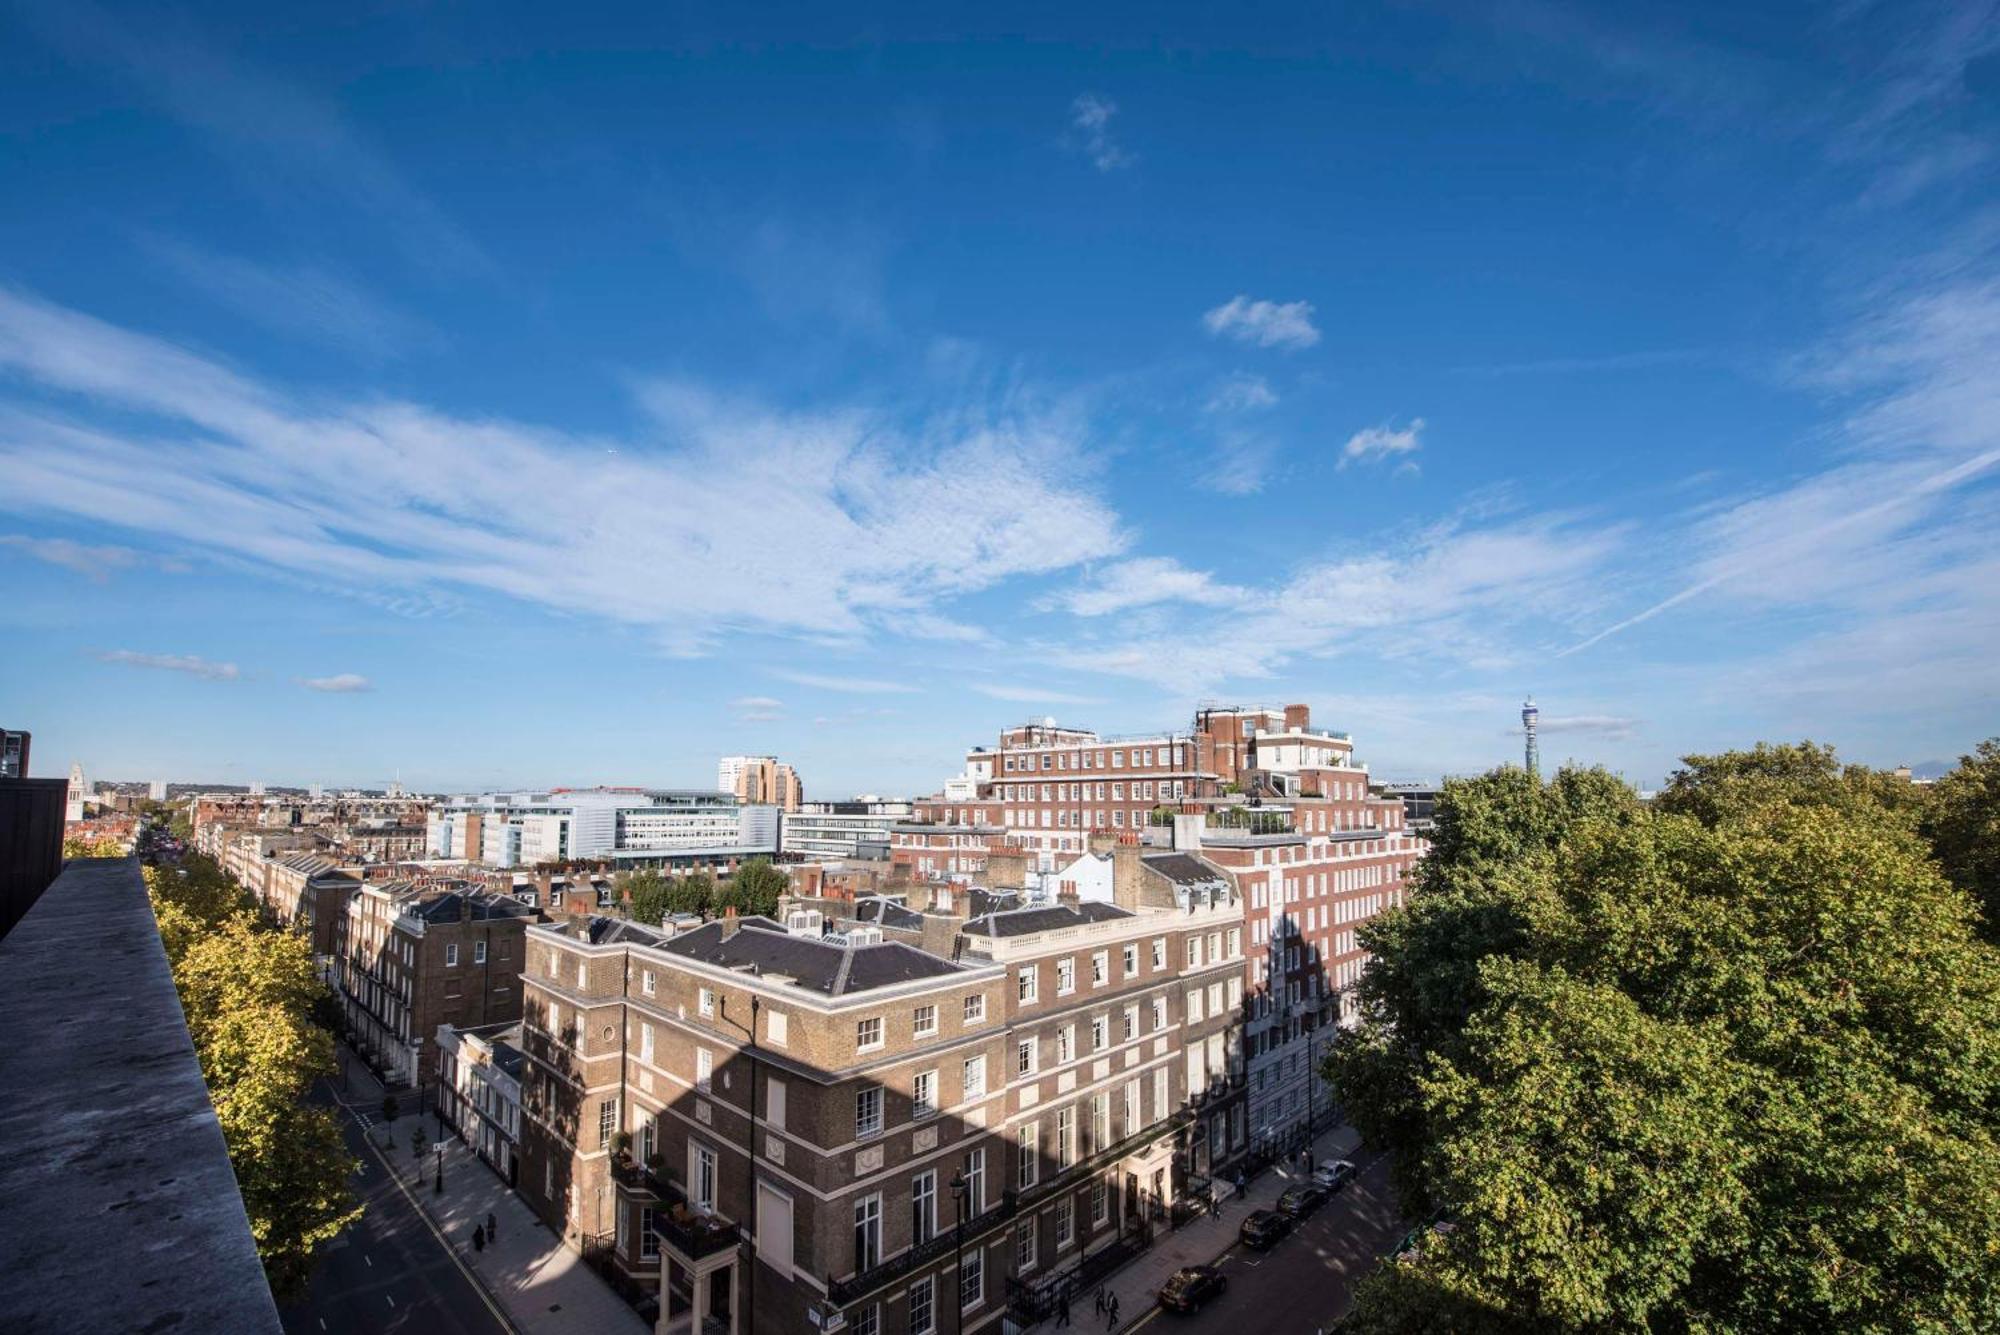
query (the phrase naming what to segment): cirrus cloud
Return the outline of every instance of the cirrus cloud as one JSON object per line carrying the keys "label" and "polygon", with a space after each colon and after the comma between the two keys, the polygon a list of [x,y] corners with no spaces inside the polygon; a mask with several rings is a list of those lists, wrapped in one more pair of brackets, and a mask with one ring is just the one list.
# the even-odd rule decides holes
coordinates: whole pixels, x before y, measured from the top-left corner
{"label": "cirrus cloud", "polygon": [[235,681],[242,675],[234,663],[212,661],[196,655],[186,655],[147,653],[120,649],[97,654],[100,661],[145,669],[178,672],[213,681]]}
{"label": "cirrus cloud", "polygon": [[363,693],[374,690],[371,681],[364,676],[353,673],[342,673],[329,676],[300,679],[300,685],[317,692],[338,694]]}

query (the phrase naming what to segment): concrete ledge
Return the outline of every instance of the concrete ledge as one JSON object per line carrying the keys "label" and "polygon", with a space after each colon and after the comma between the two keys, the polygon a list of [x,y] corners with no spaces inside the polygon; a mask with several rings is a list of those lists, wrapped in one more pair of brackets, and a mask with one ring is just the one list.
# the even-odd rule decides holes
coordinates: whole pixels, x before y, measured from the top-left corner
{"label": "concrete ledge", "polygon": [[136,859],[73,859],[0,947],[0,1147],[0,1331],[276,1332],[281,1329],[218,1125],[185,1024]]}

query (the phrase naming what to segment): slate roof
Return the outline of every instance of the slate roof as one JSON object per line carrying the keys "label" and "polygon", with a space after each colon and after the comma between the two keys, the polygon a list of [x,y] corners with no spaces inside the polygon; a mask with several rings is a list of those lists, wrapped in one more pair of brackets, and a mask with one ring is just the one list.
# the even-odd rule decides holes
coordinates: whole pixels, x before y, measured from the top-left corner
{"label": "slate roof", "polygon": [[964,930],[967,935],[985,935],[995,937],[1012,937],[1100,922],[1133,917],[1128,910],[1100,901],[1087,901],[1074,906],[1066,905],[1020,909],[990,914],[969,920]]}
{"label": "slate roof", "polygon": [[555,930],[589,944],[598,945],[622,942],[634,942],[642,944],[654,944],[662,939],[660,931],[621,918],[593,916],[587,918],[551,925]]}
{"label": "slate roof", "polygon": [[843,996],[913,980],[948,976],[961,971],[960,966],[899,942],[851,947],[813,937],[792,936],[766,917],[746,917],[732,936],[724,939],[723,924],[714,921],[660,943],[659,948],[666,953],[730,969],[741,969],[755,976],[782,976],[805,988],[829,996]]}
{"label": "slate roof", "polygon": [[1226,878],[1218,869],[1189,854],[1182,853],[1143,856],[1141,864],[1178,885],[1195,886],[1226,883]]}
{"label": "slate roof", "polygon": [[923,926],[923,915],[909,909],[904,905],[883,897],[876,896],[862,899],[857,903],[854,915],[855,920],[864,923],[873,923],[887,928],[920,932]]}
{"label": "slate roof", "polygon": [[472,920],[478,921],[531,916],[532,909],[510,897],[475,891],[446,890],[439,893],[415,896],[401,906],[403,912],[427,922],[446,923],[461,920],[461,902],[470,904]]}

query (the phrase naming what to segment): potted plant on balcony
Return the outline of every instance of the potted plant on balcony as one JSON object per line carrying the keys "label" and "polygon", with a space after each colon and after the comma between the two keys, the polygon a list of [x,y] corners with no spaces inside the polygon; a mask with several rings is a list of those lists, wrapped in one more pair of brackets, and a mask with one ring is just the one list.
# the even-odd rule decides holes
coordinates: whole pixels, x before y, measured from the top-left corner
{"label": "potted plant on balcony", "polygon": [[612,1150],[615,1157],[623,1164],[629,1167],[631,1163],[631,1146],[632,1140],[629,1132],[621,1130],[614,1133],[612,1140]]}

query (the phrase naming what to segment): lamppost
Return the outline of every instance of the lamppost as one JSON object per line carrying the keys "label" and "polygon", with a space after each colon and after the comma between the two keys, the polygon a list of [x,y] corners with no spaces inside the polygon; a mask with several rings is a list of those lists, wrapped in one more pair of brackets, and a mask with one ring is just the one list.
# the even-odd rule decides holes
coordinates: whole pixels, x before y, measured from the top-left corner
{"label": "lamppost", "polygon": [[962,1165],[954,1171],[950,1184],[955,1206],[954,1273],[957,1291],[952,1297],[952,1307],[955,1314],[955,1330],[959,1335],[963,1335],[963,1302],[964,1292],[963,1269],[963,1240],[969,1187]]}
{"label": "lamppost", "polygon": [[442,1162],[443,1152],[443,1147],[440,1143],[436,1150],[436,1161],[435,1194],[441,1195],[443,1187],[443,1166]]}

